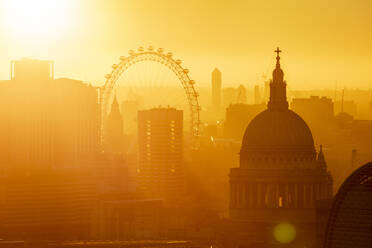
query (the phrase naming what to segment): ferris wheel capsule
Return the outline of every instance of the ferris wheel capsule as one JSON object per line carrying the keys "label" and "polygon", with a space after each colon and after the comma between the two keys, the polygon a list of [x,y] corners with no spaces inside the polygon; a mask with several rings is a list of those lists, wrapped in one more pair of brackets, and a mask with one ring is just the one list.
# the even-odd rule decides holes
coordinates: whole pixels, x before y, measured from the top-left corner
{"label": "ferris wheel capsule", "polygon": [[106,79],[110,79],[111,78],[111,74],[106,74],[105,77]]}
{"label": "ferris wheel capsule", "polygon": [[144,50],[144,49],[141,45],[138,49],[139,52],[143,52]]}
{"label": "ferris wheel capsule", "polygon": [[189,71],[188,69],[183,69],[183,72],[187,74]]}
{"label": "ferris wheel capsule", "polygon": [[168,58],[170,58],[174,55],[170,52],[168,52],[167,55]]}
{"label": "ferris wheel capsule", "polygon": [[162,49],[164,48],[158,48],[157,52],[160,54],[162,54],[164,50]]}
{"label": "ferris wheel capsule", "polygon": [[129,55],[133,56],[131,55],[134,55],[135,52],[133,50],[129,50],[128,54],[129,52]]}
{"label": "ferris wheel capsule", "polygon": [[112,67],[114,69],[115,69],[119,66],[117,64],[113,64]]}
{"label": "ferris wheel capsule", "polygon": [[151,46],[149,46],[148,49],[149,51],[153,51],[155,49]]}
{"label": "ferris wheel capsule", "polygon": [[192,86],[193,84],[194,86],[195,82],[194,80],[190,80],[189,82]]}
{"label": "ferris wheel capsule", "polygon": [[180,59],[178,59],[174,62],[176,62],[176,64],[180,65],[182,62]]}
{"label": "ferris wheel capsule", "polygon": [[120,60],[123,61],[127,58],[124,56],[120,56]]}

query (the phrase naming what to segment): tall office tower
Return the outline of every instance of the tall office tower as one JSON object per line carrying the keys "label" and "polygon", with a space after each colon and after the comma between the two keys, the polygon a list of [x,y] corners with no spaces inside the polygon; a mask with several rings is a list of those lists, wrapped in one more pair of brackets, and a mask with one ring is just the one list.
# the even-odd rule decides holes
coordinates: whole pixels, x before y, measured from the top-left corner
{"label": "tall office tower", "polygon": [[58,118],[56,118],[55,127],[54,158],[56,166],[69,164],[78,165],[81,160],[91,159],[101,152],[100,139],[100,124],[101,120],[100,116],[101,110],[98,100],[98,92],[96,87],[86,84],[79,80],[75,80],[67,78],[54,79],[55,95],[55,100],[50,103],[53,107],[53,111]]}
{"label": "tall office tower", "polygon": [[53,79],[53,63],[49,61],[24,59],[12,62],[11,80],[1,82],[0,87],[0,134],[2,138],[0,142],[0,161],[11,169],[18,169],[22,172],[26,172],[26,169],[46,168],[60,165],[65,166],[73,166],[77,160],[91,158],[99,152],[100,124],[100,106],[98,102],[98,95],[97,88],[83,83],[82,81],[65,78]]}
{"label": "tall office tower", "polygon": [[53,105],[50,103],[55,100],[54,93],[55,86],[53,83],[53,63],[50,61],[39,60],[24,59],[11,62],[11,79],[8,85],[1,94],[3,94],[1,108],[2,116],[5,122],[1,124],[4,134],[2,143],[6,142],[1,146],[5,149],[2,151],[14,164],[13,168],[19,168],[22,172],[27,167],[39,167],[52,166],[54,159],[54,150],[53,146],[55,142],[54,130],[55,122],[58,117],[53,110]]}
{"label": "tall office tower", "polygon": [[172,108],[154,108],[154,109],[138,111],[138,135],[139,157],[139,190],[144,196],[161,198],[166,199],[172,199],[180,195],[184,188],[183,171],[183,111]]}
{"label": "tall office tower", "polygon": [[111,110],[108,116],[107,121],[106,139],[105,143],[106,145],[105,152],[107,152],[113,154],[122,154],[124,149],[123,126],[123,121],[122,116],[120,112],[119,105],[116,96],[114,96],[113,102],[111,106]]}
{"label": "tall office tower", "polygon": [[259,85],[255,85],[254,90],[254,98],[255,104],[260,104],[261,102],[260,90]]}
{"label": "tall office tower", "polygon": [[215,109],[219,109],[221,104],[221,89],[222,85],[221,78],[221,72],[216,68],[215,68],[212,73],[212,105]]}

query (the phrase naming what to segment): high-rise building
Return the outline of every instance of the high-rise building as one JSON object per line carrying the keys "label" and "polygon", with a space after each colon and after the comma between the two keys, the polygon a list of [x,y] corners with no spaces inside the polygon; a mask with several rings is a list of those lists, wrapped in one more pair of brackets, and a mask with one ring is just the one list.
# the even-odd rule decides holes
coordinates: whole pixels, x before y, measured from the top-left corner
{"label": "high-rise building", "polygon": [[268,108],[256,116],[249,124],[244,135],[240,152],[240,167],[230,169],[230,209],[229,214],[232,225],[236,228],[230,231],[234,237],[235,245],[253,245],[253,243],[264,243],[272,247],[282,246],[289,243],[293,246],[310,246],[315,239],[316,217],[316,208],[315,204],[316,200],[328,199],[332,198],[332,179],[328,171],[323,152],[321,147],[318,155],[314,147],[314,141],[310,129],[300,116],[288,109],[288,103],[286,97],[286,84],[283,71],[280,66],[279,48],[277,49],[276,66],[270,86],[270,100],[268,104]]}
{"label": "high-rise building", "polygon": [[222,85],[221,72],[216,68],[215,68],[212,73],[212,104],[215,109],[219,109],[221,105],[221,89]]}
{"label": "high-rise building", "polygon": [[138,135],[139,157],[139,191],[148,196],[164,198],[164,199],[176,197],[182,192],[184,186],[183,173],[183,111],[172,108],[155,108],[148,110],[143,110],[138,112]]}
{"label": "high-rise building", "polygon": [[49,168],[55,166],[72,166],[77,160],[86,159],[93,156],[99,152],[100,124],[100,107],[98,101],[98,93],[96,88],[86,84],[81,81],[64,78],[53,79],[53,64],[49,61],[32,60],[26,59],[12,62],[12,79],[8,81],[3,81],[0,86],[0,134],[2,138],[0,142],[0,162],[12,169],[18,169],[24,172],[28,168]]}
{"label": "high-rise building", "polygon": [[51,110],[57,116],[55,121],[54,156],[55,164],[58,168],[61,165],[78,165],[79,161],[92,159],[97,154],[101,152],[100,141],[100,113],[101,109],[98,100],[98,95],[97,88],[82,82],[83,81],[64,78],[59,78],[54,80],[56,98],[50,102]]}

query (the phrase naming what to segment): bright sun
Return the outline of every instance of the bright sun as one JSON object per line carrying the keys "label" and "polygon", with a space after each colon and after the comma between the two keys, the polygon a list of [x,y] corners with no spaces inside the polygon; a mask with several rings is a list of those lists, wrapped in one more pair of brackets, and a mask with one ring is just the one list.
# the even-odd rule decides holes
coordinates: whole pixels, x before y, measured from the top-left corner
{"label": "bright sun", "polygon": [[71,16],[70,14],[72,5],[71,0],[1,0],[2,15],[3,23],[11,34],[15,35],[19,39],[38,39],[55,36],[64,32],[71,20]]}

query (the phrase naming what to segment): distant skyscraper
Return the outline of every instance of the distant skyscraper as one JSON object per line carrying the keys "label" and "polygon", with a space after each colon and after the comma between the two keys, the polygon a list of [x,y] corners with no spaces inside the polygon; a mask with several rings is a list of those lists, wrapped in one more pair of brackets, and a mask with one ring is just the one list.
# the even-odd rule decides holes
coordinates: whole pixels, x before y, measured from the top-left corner
{"label": "distant skyscraper", "polygon": [[138,111],[138,132],[139,154],[139,192],[150,197],[171,198],[179,196],[182,192],[183,186],[183,112],[174,108],[156,108],[149,110]]}
{"label": "distant skyscraper", "polygon": [[120,112],[119,105],[115,94],[113,101],[110,112],[107,119],[107,125],[106,136],[107,140],[105,141],[106,145],[106,151],[110,153],[121,154],[123,153],[124,148],[123,127],[123,120]]}
{"label": "distant skyscraper", "polygon": [[216,68],[215,68],[212,73],[212,104],[214,108],[219,109],[221,105],[221,86],[222,88],[221,72]]}
{"label": "distant skyscraper", "polygon": [[260,104],[261,102],[260,88],[259,85],[255,85],[254,90],[254,98],[255,104]]}

